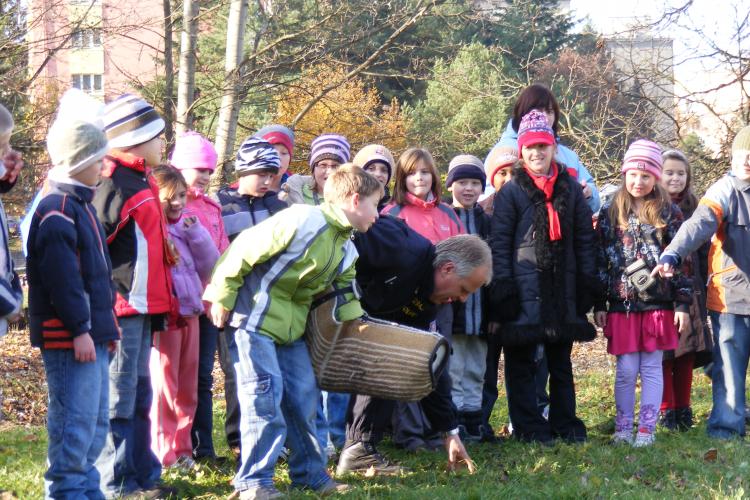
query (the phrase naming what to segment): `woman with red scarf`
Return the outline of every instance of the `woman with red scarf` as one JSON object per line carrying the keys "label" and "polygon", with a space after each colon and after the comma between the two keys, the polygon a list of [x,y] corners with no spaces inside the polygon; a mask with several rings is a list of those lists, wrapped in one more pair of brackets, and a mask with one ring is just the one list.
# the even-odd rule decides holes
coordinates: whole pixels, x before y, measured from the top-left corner
{"label": "woman with red scarf", "polygon": [[[510,418],[514,427],[513,435],[520,440],[549,443],[558,438],[572,443],[586,440],[586,427],[576,415],[575,391],[570,357],[573,341],[593,340],[596,334],[594,326],[587,321],[586,314],[604,290],[596,275],[596,239],[591,222],[592,214],[579,184],[569,175],[566,166],[555,162],[555,135],[544,113],[534,110],[523,116],[519,127],[518,146],[522,158],[521,166],[514,169],[512,180],[499,192],[495,199],[490,238],[493,255],[494,278],[490,291],[490,319],[500,323],[500,333],[505,351],[505,370]],[[539,343],[544,344],[550,372],[550,403],[549,420],[545,420],[537,409],[535,386],[535,352]]]}

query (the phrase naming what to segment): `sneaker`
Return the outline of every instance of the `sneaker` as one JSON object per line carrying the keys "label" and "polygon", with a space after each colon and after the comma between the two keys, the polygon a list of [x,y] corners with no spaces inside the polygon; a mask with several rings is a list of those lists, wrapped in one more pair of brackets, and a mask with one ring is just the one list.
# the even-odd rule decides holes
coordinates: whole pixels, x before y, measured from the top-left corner
{"label": "sneaker", "polygon": [[633,444],[633,438],[632,431],[628,430],[619,430],[614,433],[612,440],[612,444]]}
{"label": "sneaker", "polygon": [[373,443],[359,441],[351,444],[346,444],[340,455],[336,471],[336,476],[357,472],[362,473],[371,471],[375,475],[397,475],[406,471],[404,467],[392,463],[377,451]]}
{"label": "sneaker", "polygon": [[239,496],[240,500],[268,500],[282,498],[284,495],[273,486],[261,486],[256,488],[250,488],[239,492]]}
{"label": "sneaker", "polygon": [[482,438],[482,436],[478,434],[476,435],[469,433],[466,426],[462,424],[458,426],[459,434],[460,439],[464,442],[471,442],[478,443]]}
{"label": "sneaker", "polygon": [[649,432],[645,430],[639,429],[637,433],[634,441],[631,445],[636,448],[647,447],[653,445],[655,441],[655,435],[653,432]]}
{"label": "sneaker", "polygon": [[659,413],[658,425],[661,427],[671,431],[675,431],[678,427],[677,418],[676,420],[677,414],[676,410],[672,409],[668,409],[662,410]]}
{"label": "sneaker", "polygon": [[333,480],[330,480],[322,487],[315,491],[319,496],[328,496],[336,494],[342,494],[350,491],[353,488],[349,485],[344,483],[339,483]]}
{"label": "sneaker", "polygon": [[121,497],[124,500],[157,500],[178,499],[178,489],[164,485],[159,485],[149,489],[139,489]]}
{"label": "sneaker", "polygon": [[199,467],[196,462],[192,457],[188,456],[180,456],[174,463],[167,467],[167,469],[186,473],[197,470]]}
{"label": "sneaker", "polygon": [[686,407],[684,408],[680,408],[675,410],[675,424],[677,429],[682,432],[688,431],[694,424],[693,415],[692,411],[690,407]]}

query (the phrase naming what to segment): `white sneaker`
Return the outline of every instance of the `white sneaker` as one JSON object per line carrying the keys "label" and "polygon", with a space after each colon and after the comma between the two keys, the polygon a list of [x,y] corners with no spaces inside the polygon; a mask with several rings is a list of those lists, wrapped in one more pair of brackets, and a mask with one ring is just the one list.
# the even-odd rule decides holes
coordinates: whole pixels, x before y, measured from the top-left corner
{"label": "white sneaker", "polygon": [[186,456],[181,456],[172,464],[167,468],[174,470],[178,470],[182,472],[189,472],[197,470],[199,468],[197,464],[192,457]]}
{"label": "white sneaker", "polygon": [[643,432],[639,430],[636,436],[635,440],[632,445],[636,448],[647,447],[653,445],[655,441],[655,434],[651,432]]}
{"label": "white sneaker", "polygon": [[632,431],[628,430],[622,430],[620,431],[616,431],[613,436],[612,440],[612,444],[633,444],[633,438]]}

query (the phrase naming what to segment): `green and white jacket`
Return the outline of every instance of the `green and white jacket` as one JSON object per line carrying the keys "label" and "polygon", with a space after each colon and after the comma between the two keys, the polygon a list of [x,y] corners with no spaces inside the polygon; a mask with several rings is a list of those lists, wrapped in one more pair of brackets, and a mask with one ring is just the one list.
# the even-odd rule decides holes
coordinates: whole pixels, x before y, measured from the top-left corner
{"label": "green and white jacket", "polygon": [[[278,344],[288,344],[300,338],[304,333],[307,316],[314,297],[332,286],[338,289],[350,286],[355,278],[355,264],[358,254],[351,239],[353,229],[342,210],[328,203],[317,206],[295,205],[240,233],[217,262],[210,282],[203,296],[209,302],[218,303],[231,312],[229,326],[268,335]],[[351,320],[364,314],[361,305],[351,292],[338,299],[337,318],[341,321]]]}

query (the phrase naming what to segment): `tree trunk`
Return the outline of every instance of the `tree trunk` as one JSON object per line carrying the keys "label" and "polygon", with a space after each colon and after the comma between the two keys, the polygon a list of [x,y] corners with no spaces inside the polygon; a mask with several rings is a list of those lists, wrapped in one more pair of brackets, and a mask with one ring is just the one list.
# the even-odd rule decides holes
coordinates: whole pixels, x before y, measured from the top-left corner
{"label": "tree trunk", "polygon": [[211,179],[210,192],[216,191],[225,181],[225,167],[233,152],[239,108],[237,96],[240,77],[239,68],[243,53],[245,27],[248,10],[247,0],[231,0],[228,21],[226,51],[225,74],[223,94],[220,108],[215,142],[219,160],[215,174]]}
{"label": "tree trunk", "polygon": [[183,15],[180,49],[180,64],[179,68],[176,125],[176,130],[178,134],[193,128],[192,117],[192,106],[194,101],[195,79],[195,68],[196,62],[195,55],[197,36],[197,19],[199,12],[199,3],[194,0],[184,0]]}
{"label": "tree trunk", "polygon": [[173,128],[174,106],[173,96],[174,92],[174,71],[172,57],[173,45],[172,41],[173,31],[173,22],[172,15],[171,0],[163,0],[164,22],[164,33],[165,37],[164,52],[165,86],[163,107],[164,109],[164,119],[166,124],[165,131],[165,138],[168,145],[173,144]]}

